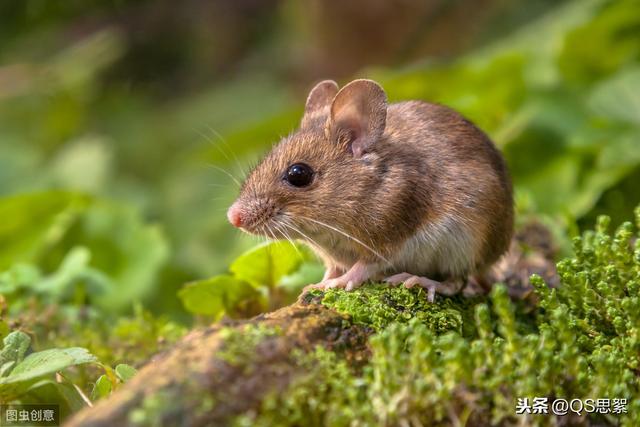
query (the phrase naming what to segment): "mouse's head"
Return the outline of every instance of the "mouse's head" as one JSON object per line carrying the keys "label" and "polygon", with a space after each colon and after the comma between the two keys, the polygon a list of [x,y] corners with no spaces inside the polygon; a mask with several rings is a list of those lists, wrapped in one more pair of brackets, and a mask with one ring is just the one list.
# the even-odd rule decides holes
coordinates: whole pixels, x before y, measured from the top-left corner
{"label": "mouse's head", "polygon": [[319,233],[328,234],[339,233],[336,229],[353,234],[353,226],[361,222],[367,210],[371,191],[375,186],[382,167],[375,147],[382,143],[387,111],[387,100],[384,90],[376,83],[369,80],[355,80],[339,90],[335,81],[324,81],[316,85],[309,94],[300,128],[279,142],[247,178],[236,201],[228,210],[228,219],[233,225],[253,234],[282,238],[288,235],[307,240],[316,239]]}

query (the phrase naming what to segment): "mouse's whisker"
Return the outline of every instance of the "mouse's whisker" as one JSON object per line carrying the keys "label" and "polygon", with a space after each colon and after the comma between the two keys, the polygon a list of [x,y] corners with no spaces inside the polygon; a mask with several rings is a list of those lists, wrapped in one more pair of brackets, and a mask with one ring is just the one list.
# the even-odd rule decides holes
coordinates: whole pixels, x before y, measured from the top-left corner
{"label": "mouse's whisker", "polygon": [[391,262],[383,256],[368,245],[351,235],[335,227],[318,220],[302,216],[297,216],[304,220],[309,221],[318,225],[325,227],[338,233],[350,239],[359,244],[363,247],[368,250],[386,263],[391,265]]}
{"label": "mouse's whisker", "polygon": [[[231,163],[233,161],[224,150],[215,143],[214,142],[212,137],[207,135],[203,132],[197,129],[193,129],[197,134],[205,140],[205,142],[209,144],[213,147],[225,158],[227,162]],[[224,142],[222,138],[219,133],[218,133],[213,129],[209,126],[208,127],[209,129],[214,135],[217,138],[221,141]],[[236,157],[236,163],[239,168],[242,173],[243,171]]]}
{"label": "mouse's whisker", "polygon": [[264,229],[269,235],[273,241],[277,241],[278,240],[274,232],[271,227],[267,224],[265,224]]}
{"label": "mouse's whisker", "polygon": [[302,257],[302,254],[295,243],[291,237],[287,232],[285,227],[284,224],[280,224],[276,222],[274,222],[274,226],[279,233],[291,244],[296,251],[299,256]]}
{"label": "mouse's whisker", "polygon": [[240,188],[241,187],[241,183],[240,182],[235,176],[225,169],[221,167],[212,164],[208,164],[208,167],[212,168],[224,173],[225,174],[231,179],[232,179],[235,184]]}
{"label": "mouse's whisker", "polygon": [[294,224],[294,222],[292,218],[288,216],[286,216],[287,223],[288,225],[293,231],[298,233],[302,236],[310,243],[314,245],[316,249],[316,251],[324,254],[328,256],[323,248],[317,241],[306,234],[298,227]]}
{"label": "mouse's whisker", "polygon": [[294,225],[293,222],[289,216],[284,216],[284,220],[282,223],[291,230],[297,233],[306,239],[311,243],[312,243],[320,248],[321,246],[314,239],[307,235]]}
{"label": "mouse's whisker", "polygon": [[214,142],[214,138],[217,138],[219,141],[224,142],[224,140],[222,136],[210,126],[206,124],[207,130],[213,134],[212,136],[206,134],[202,131],[196,128],[193,129],[199,136],[203,138],[206,143],[217,149],[219,153],[223,155],[228,162],[231,162],[232,160],[225,151],[224,151]]}
{"label": "mouse's whisker", "polygon": [[215,136],[218,140],[226,149],[214,144],[210,141],[211,144],[215,147],[226,157],[228,161],[232,161],[227,154],[227,148],[229,153],[233,156],[233,160],[243,177],[246,177],[246,173],[245,169],[242,165],[238,157],[235,153],[231,148],[225,138],[217,131],[209,125],[207,125],[208,130]]}

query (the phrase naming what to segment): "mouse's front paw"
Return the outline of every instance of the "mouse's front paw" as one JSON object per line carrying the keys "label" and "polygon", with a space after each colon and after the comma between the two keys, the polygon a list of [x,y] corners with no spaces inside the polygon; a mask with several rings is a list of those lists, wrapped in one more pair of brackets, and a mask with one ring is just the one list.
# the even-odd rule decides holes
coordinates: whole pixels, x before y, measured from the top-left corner
{"label": "mouse's front paw", "polygon": [[346,272],[338,277],[326,279],[315,285],[312,285],[311,288],[320,289],[324,290],[337,288],[344,289],[347,291],[352,291],[358,288],[369,279],[371,275],[375,270],[375,266],[361,262],[357,262]]}

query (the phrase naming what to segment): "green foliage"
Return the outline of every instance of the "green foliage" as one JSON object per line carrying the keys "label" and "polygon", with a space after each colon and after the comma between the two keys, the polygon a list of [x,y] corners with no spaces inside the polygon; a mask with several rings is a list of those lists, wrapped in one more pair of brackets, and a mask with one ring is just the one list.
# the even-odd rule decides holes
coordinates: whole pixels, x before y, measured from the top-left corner
{"label": "green foliage", "polygon": [[247,303],[256,300],[260,300],[262,295],[253,287],[246,282],[229,275],[219,275],[210,279],[192,282],[185,285],[178,293],[187,311],[199,315],[205,315],[218,319],[221,315],[226,314],[233,317],[245,313]]}
{"label": "green foliage", "polygon": [[[140,360],[156,351],[162,346],[174,341],[184,333],[185,328],[162,316],[154,316],[138,304],[128,308],[134,313],[126,316],[119,315],[120,310],[114,312],[110,297],[121,298],[118,294],[122,284],[139,289],[121,293],[131,295],[143,292],[150,282],[143,284],[142,289],[133,281],[119,282],[94,266],[90,242],[85,241],[89,246],[72,247],[53,271],[46,273],[34,263],[18,263],[0,274],[0,293],[11,302],[7,310],[14,324],[24,324],[32,331],[41,345],[52,344],[73,346],[74,341],[88,348],[104,362],[109,363],[125,357]],[[148,254],[139,259],[140,266],[134,268],[152,275],[157,266],[144,265],[149,260]],[[117,261],[117,255],[105,245],[96,250],[106,258],[113,256],[112,262]],[[58,228],[55,239],[49,239],[49,243],[60,242],[62,229]],[[130,232],[131,240],[136,238],[136,230],[124,228],[124,232]],[[49,244],[47,254],[51,255],[56,250]],[[134,275],[145,282],[143,275]],[[132,267],[135,262],[131,260],[128,264]],[[117,223],[118,228],[124,224]],[[145,280],[151,281],[151,276]]]}
{"label": "green foliage", "polygon": [[137,370],[131,366],[126,364],[119,364],[113,369],[108,366],[103,366],[106,373],[102,375],[96,380],[90,395],[91,400],[95,401],[96,400],[110,396],[112,392],[118,389],[120,385],[127,382],[137,374]]}
{"label": "green foliage", "polygon": [[[102,308],[115,311],[123,311],[131,308],[131,301],[149,298],[155,278],[167,255],[167,245],[161,233],[156,227],[143,224],[135,211],[128,207],[74,193],[52,192],[41,192],[10,197],[0,198],[0,214],[5,220],[0,230],[0,267],[11,269],[0,276],[0,292],[13,298],[25,293],[47,294],[48,302],[63,302],[75,298],[77,303],[88,301]],[[57,273],[43,277],[41,269],[55,269],[61,263]]]}
{"label": "green foliage", "polygon": [[110,395],[112,391],[112,383],[107,375],[102,374],[96,381],[93,389],[91,393],[90,398],[94,401],[106,397]]}
{"label": "green foliage", "polygon": [[25,354],[31,343],[30,336],[20,331],[14,331],[4,339],[4,346],[0,354],[0,399],[5,402],[23,398],[28,399],[27,392],[33,392],[39,388],[51,384],[45,378],[50,377],[55,373],[70,367],[90,363],[96,363],[98,359],[85,349],[76,347],[60,349],[56,348]]}
{"label": "green foliage", "polygon": [[31,340],[29,336],[18,330],[7,335],[3,340],[3,347],[0,353],[0,373],[3,376],[11,370],[14,366],[22,361],[24,355],[30,344]]}
{"label": "green foliage", "polygon": [[[36,402],[60,404],[63,418],[87,405],[85,392],[95,399],[107,396],[135,374],[135,369],[125,364],[118,364],[114,370],[107,366],[116,361],[126,360],[138,363],[174,342],[183,335],[186,329],[162,316],[154,316],[138,304],[134,305],[132,314],[122,315],[112,309],[112,305],[96,303],[115,291],[115,279],[92,265],[91,251],[86,246],[77,246],[70,249],[56,270],[46,273],[33,262],[38,259],[40,250],[32,251],[25,260],[31,262],[15,264],[7,271],[0,273],[0,294],[12,303],[6,308],[12,325],[23,328],[34,337],[33,348],[42,350],[31,353],[22,360],[32,341],[29,335],[17,330],[4,337],[5,346],[0,353],[0,395],[3,401],[32,403]],[[58,226],[55,232],[49,232],[46,256],[51,256],[56,246],[65,247],[61,242],[69,229]],[[102,368],[105,372],[92,387],[93,380]],[[136,231],[125,227],[125,232],[132,231],[131,237],[136,239]],[[77,222],[82,213],[75,212]],[[122,226],[122,222],[116,222],[114,226]],[[90,351],[77,347],[78,343]],[[52,373],[59,373],[54,380]]]}
{"label": "green foliage", "polygon": [[115,372],[119,380],[123,382],[126,382],[133,378],[137,372],[138,371],[134,368],[126,364],[120,364],[115,367]]}
{"label": "green foliage", "polygon": [[236,259],[230,266],[231,273],[237,278],[245,281],[256,287],[266,286],[268,288],[273,288],[279,285],[281,279],[287,275],[291,274],[296,271],[302,262],[309,258],[307,251],[303,254],[301,250],[287,242],[277,242],[261,245],[245,253]]}
{"label": "green foliage", "polygon": [[69,223],[76,217],[78,211],[86,206],[87,200],[82,196],[66,193],[53,192],[46,194],[33,194],[8,197],[0,199],[0,213],[5,220],[0,229],[0,246],[2,250],[0,254],[0,268],[5,269],[15,263],[26,262],[35,258],[49,246],[59,241],[60,237],[69,227]]}
{"label": "green foliage", "polygon": [[[616,72],[631,62],[637,61],[640,54],[640,38],[632,36],[640,24],[640,5],[634,1],[625,0],[617,2],[609,2],[599,7],[599,13],[591,20],[577,27],[567,35],[559,60],[559,67],[565,79],[576,84],[585,84],[607,76]],[[606,51],[607,55],[600,55]]]}
{"label": "green foliage", "polygon": [[186,284],[178,293],[186,309],[191,313],[211,316],[216,319],[224,314],[234,317],[248,317],[278,306],[284,305],[293,301],[304,285],[318,281],[322,275],[321,268],[308,248],[288,242],[273,242],[260,245],[239,256],[230,266],[230,274],[219,275],[209,279]]}
{"label": "green foliage", "polygon": [[67,348],[65,349],[50,349],[30,354],[14,367],[7,376],[0,381],[3,384],[12,384],[24,382],[55,372],[62,370],[68,367],[97,361],[95,357],[82,348]]}
{"label": "green foliage", "polygon": [[137,373],[136,369],[126,364],[118,364],[114,369],[100,363],[98,358],[86,349],[78,347],[52,348],[35,352],[28,352],[31,345],[31,338],[22,331],[14,331],[5,337],[4,346],[0,352],[0,398],[1,402],[60,404],[63,416],[67,416],[87,405],[87,398],[78,383],[82,385],[87,380],[81,375],[83,371],[79,370],[84,365],[91,365],[95,368],[101,368],[106,372],[96,380],[90,395],[92,401],[108,396],[122,384],[130,380]]}
{"label": "green foliage", "polygon": [[[438,423],[461,425],[516,423],[525,416],[531,424],[553,425],[553,418],[543,415],[515,415],[517,398],[542,397],[572,399],[627,399],[627,414],[589,415],[592,421],[633,426],[640,422],[640,380],[637,374],[640,358],[640,316],[640,206],[636,211],[637,231],[629,221],[621,225],[612,236],[607,231],[609,219],[601,216],[596,230],[574,240],[575,256],[557,264],[563,283],[556,289],[548,288],[539,277],[534,277],[535,291],[540,300],[535,332],[522,332],[518,327],[515,305],[510,301],[504,286],[496,285],[487,303],[477,304],[474,309],[475,334],[466,337],[455,330],[439,330],[416,316],[379,315],[381,309],[357,308],[355,301],[364,297],[341,297],[342,291],[332,291],[325,296],[337,308],[353,314],[355,322],[374,325],[379,332],[370,338],[371,357],[359,375],[326,349],[298,357],[305,373],[290,384],[289,390],[272,395],[265,400],[258,414],[246,414],[238,418],[237,425],[266,425],[281,426],[298,425],[305,420],[314,420],[319,425],[432,425]],[[374,288],[373,295],[394,295]],[[372,297],[373,306],[380,305],[377,297]]]}

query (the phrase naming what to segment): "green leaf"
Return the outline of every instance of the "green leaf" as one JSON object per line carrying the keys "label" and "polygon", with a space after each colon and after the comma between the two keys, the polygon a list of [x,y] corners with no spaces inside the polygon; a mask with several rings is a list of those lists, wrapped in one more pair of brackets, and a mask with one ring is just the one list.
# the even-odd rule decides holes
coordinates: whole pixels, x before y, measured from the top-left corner
{"label": "green leaf", "polygon": [[[150,295],[160,270],[168,258],[169,250],[165,236],[158,226],[144,223],[138,210],[129,206],[101,200],[78,194],[50,191],[32,194],[0,198],[0,216],[3,220],[0,224],[0,271],[20,262],[35,264],[45,270],[52,270],[62,264],[60,271],[42,282],[41,287],[49,291],[55,289],[58,294],[80,279],[87,285],[87,292],[92,296],[99,294],[100,298],[94,298],[95,304],[115,311],[129,309],[132,300],[141,300]],[[0,288],[13,293],[18,287],[35,283],[35,278],[16,277],[16,271],[12,268],[12,273],[0,276]]]}
{"label": "green leaf", "polygon": [[628,69],[624,69],[598,85],[592,92],[587,103],[593,112],[601,116],[631,124],[640,125],[640,66]]}
{"label": "green leaf", "polygon": [[158,226],[145,224],[137,210],[125,205],[96,200],[84,214],[73,232],[68,234],[60,249],[64,255],[72,248],[80,245],[87,248],[91,254],[91,267],[106,274],[111,280],[111,286],[94,301],[103,308],[117,311],[130,309],[132,301],[144,299],[152,292],[159,271],[168,258],[169,248],[163,232]]}
{"label": "green leaf", "polygon": [[[561,50],[557,59],[559,69],[565,78],[570,84],[583,83],[589,83],[613,73],[627,65],[636,62],[640,51],[640,40],[637,36],[638,27],[640,23],[640,14],[637,0],[617,0],[619,1],[598,2],[598,13],[591,19],[569,32],[563,37]],[[593,2],[570,2],[575,7],[584,8],[584,4]]]}
{"label": "green leaf", "polygon": [[0,198],[0,243],[0,269],[4,270],[17,262],[26,262],[34,260],[44,249],[58,243],[88,202],[87,198],[78,194],[53,191],[40,193],[26,194]]}
{"label": "green leaf", "polygon": [[62,349],[56,348],[30,354],[15,367],[7,377],[0,379],[0,390],[3,385],[30,381],[43,376],[48,375],[72,366],[89,363],[97,362],[97,358],[83,348],[75,347]]}
{"label": "green leaf", "polygon": [[300,264],[298,269],[290,274],[282,277],[280,281],[279,286],[290,290],[292,293],[299,292],[301,288],[307,285],[319,282],[322,278],[325,270],[324,266],[316,261],[305,261]]}
{"label": "green leaf", "polygon": [[110,395],[112,390],[112,384],[107,375],[102,374],[97,380],[92,391],[90,397],[93,401],[106,397]]}
{"label": "green leaf", "polygon": [[0,366],[0,377],[2,377],[8,375],[16,364],[16,362],[14,361],[8,361],[1,365]]}
{"label": "green leaf", "polygon": [[3,374],[7,368],[4,367],[6,363],[12,362],[16,364],[22,361],[25,353],[27,350],[31,342],[31,338],[23,332],[19,331],[14,331],[5,337],[3,341],[4,345],[3,349],[0,352],[0,367],[3,367]]}
{"label": "green leaf", "polygon": [[186,284],[178,293],[178,295],[189,312],[196,314],[218,317],[227,312],[231,312],[243,301],[257,298],[261,295],[248,283],[228,275],[220,275],[210,279],[193,282]]}
{"label": "green leaf", "polygon": [[115,367],[115,372],[118,377],[122,382],[126,382],[133,378],[137,372],[137,370],[131,366],[126,364],[120,364]]}
{"label": "green leaf", "polygon": [[243,254],[234,261],[230,266],[230,270],[236,278],[247,282],[257,288],[265,286],[271,289],[278,285],[281,279],[285,276],[291,274],[297,270],[302,262],[311,258],[307,249],[296,246],[288,242],[273,242],[260,245]]}
{"label": "green leaf", "polygon": [[65,257],[57,271],[46,277],[38,281],[32,286],[34,290],[43,294],[49,294],[55,296],[55,300],[58,301],[68,294],[72,293],[77,282],[81,282],[85,285],[87,293],[91,295],[102,295],[113,289],[114,285],[105,274],[89,266],[91,254],[87,248],[83,247],[73,247]]}

